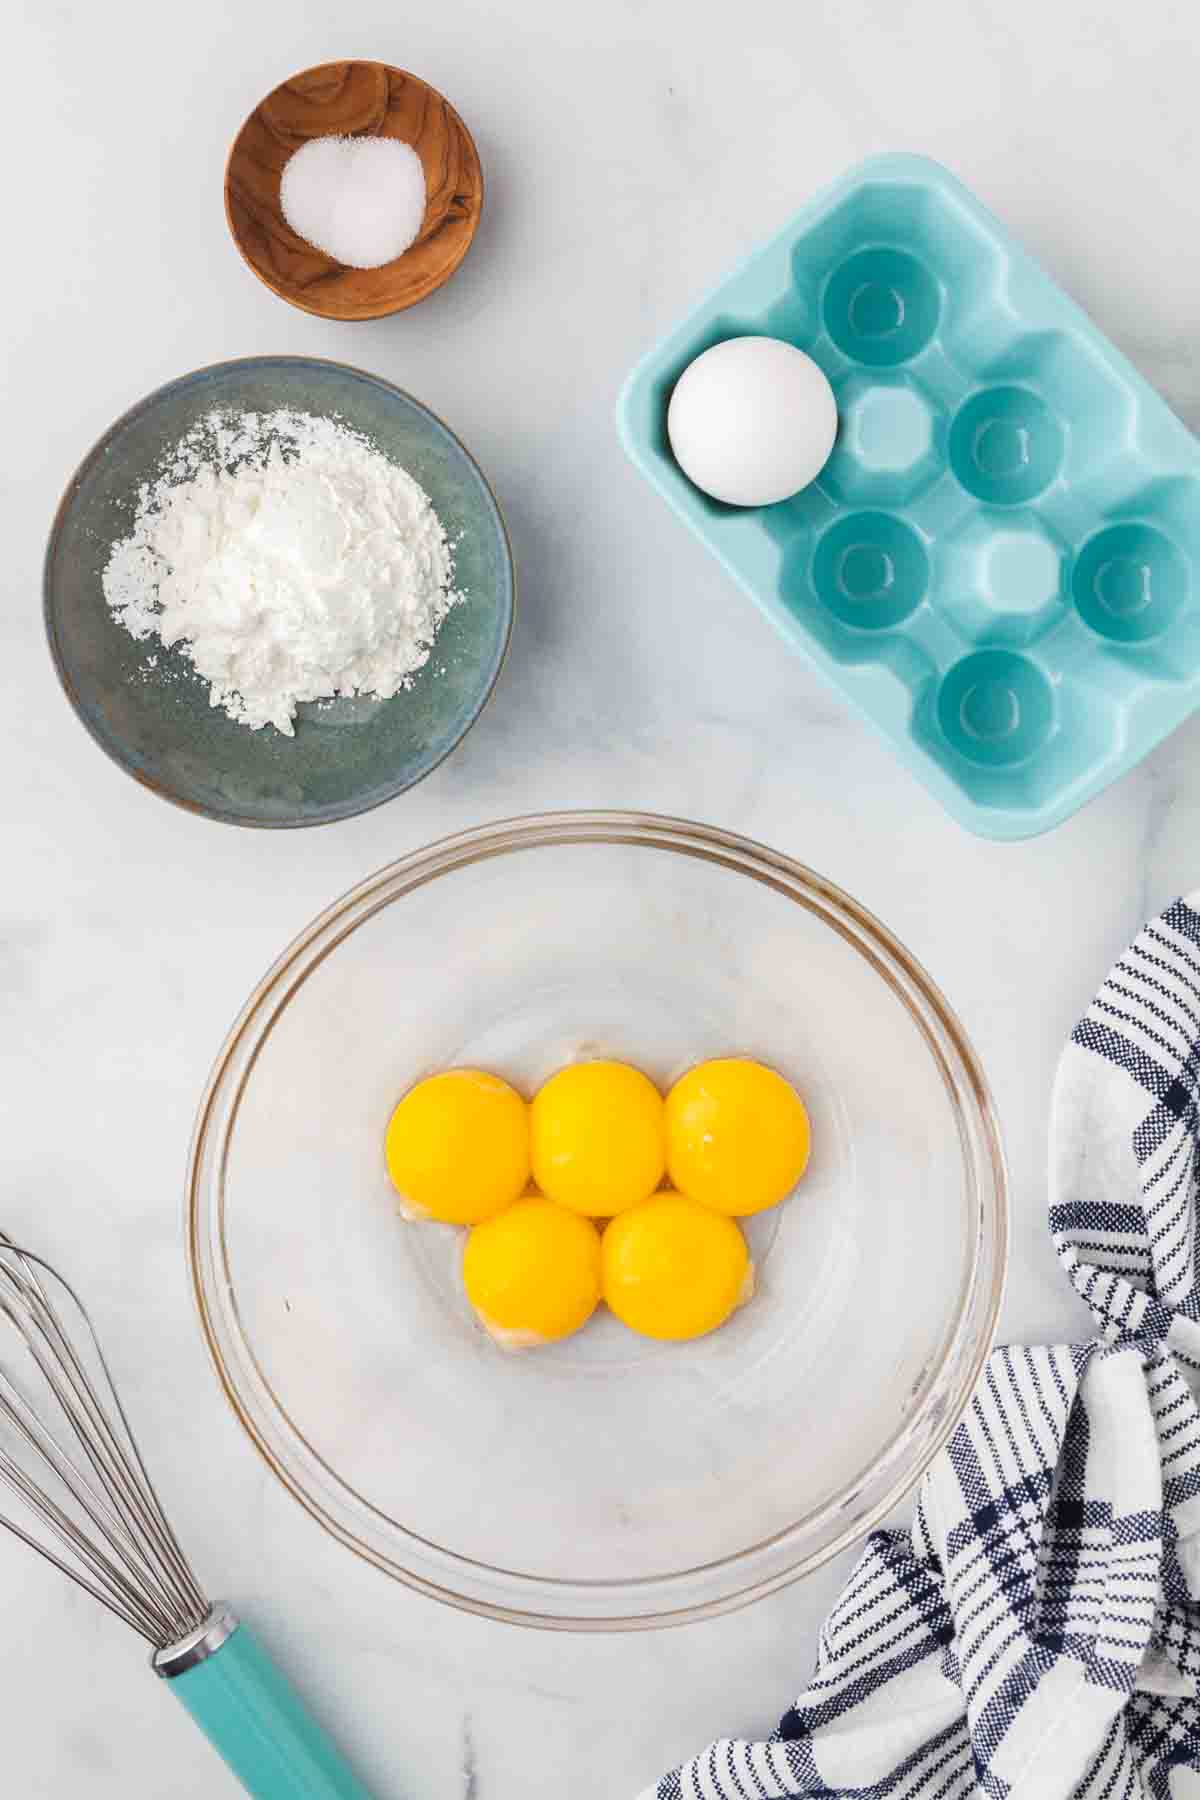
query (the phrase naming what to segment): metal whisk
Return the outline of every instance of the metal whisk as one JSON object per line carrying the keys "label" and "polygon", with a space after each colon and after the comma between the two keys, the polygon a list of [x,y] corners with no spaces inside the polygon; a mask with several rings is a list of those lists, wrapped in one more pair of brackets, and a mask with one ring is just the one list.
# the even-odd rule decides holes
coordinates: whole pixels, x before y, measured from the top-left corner
{"label": "metal whisk", "polygon": [[0,1485],[27,1510],[24,1525],[0,1508],[0,1524],[145,1638],[153,1649],[152,1666],[168,1683],[250,1794],[267,1800],[370,1800],[368,1795],[254,1638],[226,1606],[207,1601],[168,1521],[141,1456],[90,1318],[76,1292],[50,1264],[0,1232]]}

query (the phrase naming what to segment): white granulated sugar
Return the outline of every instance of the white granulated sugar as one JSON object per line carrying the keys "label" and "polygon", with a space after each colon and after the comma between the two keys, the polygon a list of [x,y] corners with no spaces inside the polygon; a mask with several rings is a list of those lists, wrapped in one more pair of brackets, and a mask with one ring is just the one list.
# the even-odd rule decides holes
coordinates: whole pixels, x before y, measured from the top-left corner
{"label": "white granulated sugar", "polygon": [[280,207],[288,224],[301,238],[348,267],[367,269],[379,267],[401,255],[415,240],[423,223],[426,204],[426,187],[422,161],[411,146],[394,138],[377,136],[357,137],[328,136],[307,141],[289,159],[280,178]]}
{"label": "white granulated sugar", "polygon": [[157,480],[140,489],[133,530],[114,546],[102,578],[107,604],[133,637],[179,646],[211,688],[211,703],[253,730],[269,723],[290,736],[298,703],[360,693],[387,698],[401,690],[427,661],[441,623],[455,600],[452,551],[431,502],[417,482],[350,427],[336,419],[282,410],[266,414],[213,413],[198,422],[163,459]]}

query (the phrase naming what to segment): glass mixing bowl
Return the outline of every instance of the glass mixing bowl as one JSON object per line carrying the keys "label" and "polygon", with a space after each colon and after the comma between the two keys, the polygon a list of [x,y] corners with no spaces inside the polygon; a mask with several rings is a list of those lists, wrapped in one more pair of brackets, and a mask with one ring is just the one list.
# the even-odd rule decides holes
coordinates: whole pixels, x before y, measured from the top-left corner
{"label": "glass mixing bowl", "polygon": [[[188,1251],[205,1337],[233,1409],[275,1474],[332,1535],[394,1577],[460,1607],[516,1622],[579,1629],[643,1626],[699,1617],[754,1598],[804,1573],[867,1532],[913,1484],[962,1414],[995,1328],[1005,1264],[1007,1212],[1003,1158],[987,1084],[962,1028],[931,980],[882,925],[832,884],[778,853],[714,828],[630,813],[564,813],[481,827],[400,859],[335,903],[292,944],[252,995],[223,1048],[200,1107],[189,1170]],[[807,1098],[814,1128],[811,1167],[791,1201],[745,1223],[760,1277],[756,1297],[716,1334],[683,1346],[640,1339],[603,1311],[572,1340],[525,1354],[504,1353],[476,1326],[460,1290],[461,1233],[399,1220],[381,1152],[390,1109],[413,1080],[447,1065],[482,1064],[529,1092],[568,1059],[606,1054],[636,1062],[664,1086],[695,1060],[739,1051],[781,1069]]]}

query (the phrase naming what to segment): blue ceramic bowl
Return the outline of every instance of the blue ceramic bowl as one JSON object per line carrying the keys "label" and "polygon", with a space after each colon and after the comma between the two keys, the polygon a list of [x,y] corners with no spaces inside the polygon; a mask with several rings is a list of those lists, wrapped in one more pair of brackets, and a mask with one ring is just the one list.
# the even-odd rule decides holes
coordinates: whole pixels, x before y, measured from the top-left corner
{"label": "blue ceramic bowl", "polygon": [[[460,441],[424,406],[384,380],[344,365],[301,357],[255,357],[214,365],[162,386],[119,419],[88,455],[66,491],[53,524],[45,563],[44,606],[50,649],[67,696],[94,739],[117,763],[154,792],[206,817],[242,825],[289,827],[326,823],[363,812],[414,785],[451,751],[477,719],[499,675],[510,635],[514,601],[512,556],[502,517],[485,477]],[[456,581],[466,598],[447,615],[429,662],[409,689],[386,701],[364,696],[299,708],[294,739],[268,727],[252,732],[209,704],[209,690],[179,651],[134,641],[108,610],[100,580],[113,543],[129,532],[140,484],[154,478],[160,456],[200,417],[215,408],[266,411],[281,407],[344,417],[423,486],[456,548]]]}

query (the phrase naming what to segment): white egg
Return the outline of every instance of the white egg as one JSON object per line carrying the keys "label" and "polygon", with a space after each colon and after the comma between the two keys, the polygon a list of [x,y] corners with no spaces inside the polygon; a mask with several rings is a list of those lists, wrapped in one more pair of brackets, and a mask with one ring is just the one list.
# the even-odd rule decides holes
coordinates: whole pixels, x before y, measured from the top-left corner
{"label": "white egg", "polygon": [[788,342],[764,336],[748,336],[727,340],[706,350],[687,367],[675,385],[668,408],[668,436],[676,461],[694,484],[719,501],[742,506],[766,506],[789,497],[813,481],[831,453],[837,429],[836,402],[828,379],[812,359]]}

